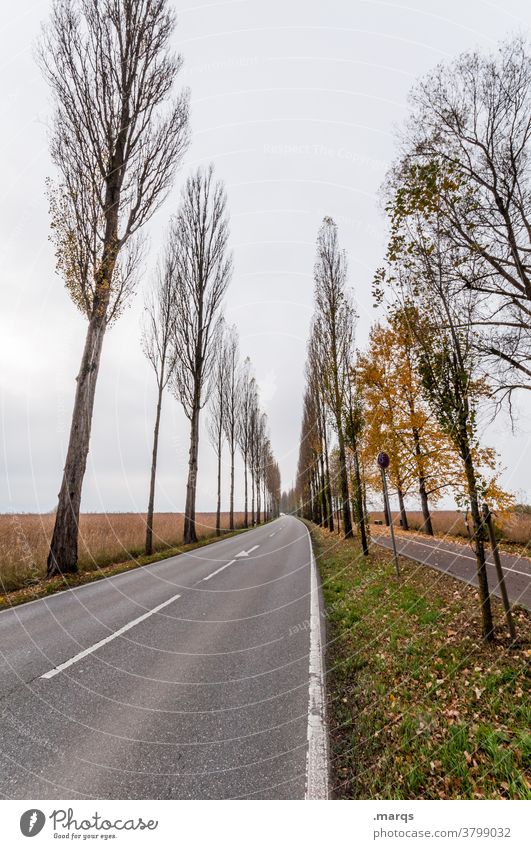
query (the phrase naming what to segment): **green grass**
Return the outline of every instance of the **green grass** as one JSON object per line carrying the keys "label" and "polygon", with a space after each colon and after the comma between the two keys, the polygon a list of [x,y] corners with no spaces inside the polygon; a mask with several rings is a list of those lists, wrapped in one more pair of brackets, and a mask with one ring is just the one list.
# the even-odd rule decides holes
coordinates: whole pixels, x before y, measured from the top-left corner
{"label": "green grass", "polygon": [[334,795],[339,798],[407,799],[530,798],[531,749],[528,664],[531,629],[529,615],[521,609],[515,611],[519,641],[512,647],[505,632],[502,606],[495,599],[492,606],[498,627],[495,644],[487,645],[479,639],[479,605],[474,589],[427,567],[402,559],[402,578],[397,582],[392,562],[377,550],[366,560],[355,541],[343,541],[313,526],[311,530],[321,576],[327,619],[327,656],[328,710]]}

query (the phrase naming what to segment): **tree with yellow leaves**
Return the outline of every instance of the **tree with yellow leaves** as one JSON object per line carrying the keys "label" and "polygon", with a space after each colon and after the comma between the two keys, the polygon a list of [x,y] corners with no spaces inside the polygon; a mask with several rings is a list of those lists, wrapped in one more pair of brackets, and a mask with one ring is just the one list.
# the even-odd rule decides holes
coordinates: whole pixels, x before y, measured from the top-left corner
{"label": "tree with yellow leaves", "polygon": [[[452,179],[452,174],[436,161],[421,168],[406,161],[392,175],[389,186],[391,199],[388,208],[391,218],[391,230],[385,265],[377,274],[376,285],[392,289],[396,299],[391,314],[399,314],[413,343],[415,365],[424,397],[440,428],[454,447],[466,484],[460,493],[472,517],[472,541],[475,549],[483,638],[492,641],[494,632],[485,555],[485,529],[481,506],[489,490],[486,472],[491,471],[496,456],[481,449],[478,433],[478,416],[481,408],[492,395],[492,389],[479,367],[476,330],[477,304],[470,287],[463,286],[463,280],[477,284],[482,269],[468,253],[459,250],[448,237],[440,207],[440,192]],[[465,182],[454,181],[452,192],[461,197],[468,190]]]}
{"label": "tree with yellow leaves", "polygon": [[375,470],[369,473],[369,482],[376,489],[380,484],[380,476],[375,467],[374,458],[380,450],[385,450],[390,456],[389,477],[398,497],[402,527],[409,529],[404,501],[405,496],[417,489],[423,515],[422,531],[433,536],[430,503],[437,503],[448,488],[456,489],[463,479],[452,443],[439,426],[423,395],[420,376],[415,366],[413,354],[414,342],[411,335],[409,322],[401,311],[395,311],[388,326],[376,323],[371,330],[367,352],[359,356],[356,369],[358,382],[364,399],[365,413],[364,451],[366,468]]}

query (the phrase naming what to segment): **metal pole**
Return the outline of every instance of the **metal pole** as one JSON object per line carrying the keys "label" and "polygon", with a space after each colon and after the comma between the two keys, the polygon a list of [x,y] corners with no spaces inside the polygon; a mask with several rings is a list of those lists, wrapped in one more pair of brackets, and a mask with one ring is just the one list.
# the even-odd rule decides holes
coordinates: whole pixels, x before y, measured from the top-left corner
{"label": "metal pole", "polygon": [[397,550],[391,511],[389,501],[386,473],[384,468],[381,468],[382,481],[384,497],[387,513],[390,519],[390,525],[389,525],[394,555],[394,558],[397,576],[399,579],[400,575],[400,568],[398,554]]}
{"label": "metal pole", "polygon": [[499,584],[502,598],[511,639],[514,642],[517,638],[516,631],[513,619],[506,587],[497,541],[495,536],[491,513],[488,506],[485,502],[482,506],[483,514],[487,527]]}

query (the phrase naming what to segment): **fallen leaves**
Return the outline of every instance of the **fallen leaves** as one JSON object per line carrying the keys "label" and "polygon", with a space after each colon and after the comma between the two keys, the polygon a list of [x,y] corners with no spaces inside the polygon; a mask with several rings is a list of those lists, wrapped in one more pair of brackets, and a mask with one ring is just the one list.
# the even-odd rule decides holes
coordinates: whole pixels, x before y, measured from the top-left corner
{"label": "fallen leaves", "polygon": [[[330,615],[329,668],[335,669],[331,693],[330,723],[337,777],[334,795],[339,798],[511,798],[525,792],[520,734],[526,731],[522,708],[524,693],[524,659],[531,657],[529,616],[525,615],[519,629],[520,640],[516,652],[501,627],[496,642],[490,647],[481,642],[479,617],[471,588],[458,586],[453,578],[438,575],[435,590],[433,573],[404,562],[400,587],[389,593],[389,566],[373,555],[366,562],[341,553],[354,549],[356,543],[336,543],[329,557],[319,558],[325,594],[327,577],[340,591],[347,607],[341,614],[348,617],[348,606],[365,611],[344,639],[332,611]],[[349,724],[345,715],[344,693],[352,693],[348,712],[355,720]],[[494,601],[495,619],[503,624],[503,608]]]}

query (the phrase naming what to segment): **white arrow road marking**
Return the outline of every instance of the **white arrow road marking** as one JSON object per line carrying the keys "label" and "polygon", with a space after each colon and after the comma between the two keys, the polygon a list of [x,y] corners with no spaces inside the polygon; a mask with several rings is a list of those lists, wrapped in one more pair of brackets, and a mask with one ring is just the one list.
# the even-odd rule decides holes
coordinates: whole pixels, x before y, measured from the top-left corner
{"label": "white arrow road marking", "polygon": [[[229,562],[216,570],[201,580],[206,581],[218,574],[228,567],[236,562],[235,558]],[[235,557],[237,558],[248,557],[250,553],[259,547],[259,545],[255,545],[247,551],[242,551],[238,553]]]}
{"label": "white arrow road marking", "polygon": [[227,563],[213,572],[204,578],[203,577],[203,581],[207,581],[211,578],[219,573],[225,569],[229,566],[235,563],[235,560],[231,560],[231,561]]}
{"label": "white arrow road marking", "polygon": [[236,556],[237,558],[244,557],[248,557],[250,553],[251,553],[258,548],[260,548],[258,544],[248,549],[250,550],[239,552]]}
{"label": "white arrow road marking", "polygon": [[53,669],[43,674],[41,678],[47,679],[51,678],[57,674],[113,640],[162,609],[181,597],[181,594],[176,595],[122,627],[107,637],[94,644]]}

